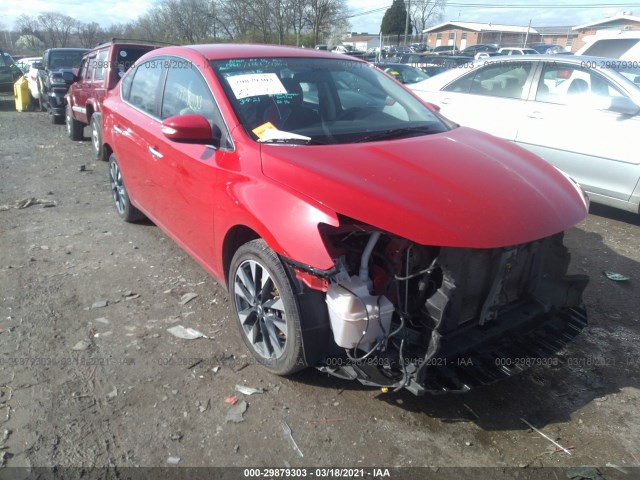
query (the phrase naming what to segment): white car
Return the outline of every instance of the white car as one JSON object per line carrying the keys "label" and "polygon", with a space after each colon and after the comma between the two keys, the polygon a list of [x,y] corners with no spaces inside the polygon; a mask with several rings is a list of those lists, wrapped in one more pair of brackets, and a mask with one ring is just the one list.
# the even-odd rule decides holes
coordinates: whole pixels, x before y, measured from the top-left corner
{"label": "white car", "polygon": [[586,190],[592,201],[634,212],[640,211],[640,69],[629,62],[593,57],[534,55],[496,57],[475,62],[464,69],[453,69],[408,87],[423,99],[440,107],[444,116],[464,126],[475,128],[512,141],[537,154],[566,173]]}
{"label": "white car", "polygon": [[532,48],[523,48],[507,47],[503,47],[505,48],[500,48],[498,52],[503,55],[523,55],[538,54],[538,52]]}
{"label": "white car", "polygon": [[42,57],[27,57],[17,60],[15,63],[22,71],[25,75],[29,70],[34,63],[38,62],[42,62]]}

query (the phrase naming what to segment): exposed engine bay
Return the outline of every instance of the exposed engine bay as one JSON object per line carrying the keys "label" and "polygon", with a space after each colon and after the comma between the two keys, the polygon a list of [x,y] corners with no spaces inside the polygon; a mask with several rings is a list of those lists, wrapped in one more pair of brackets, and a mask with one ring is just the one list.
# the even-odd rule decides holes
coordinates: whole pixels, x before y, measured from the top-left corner
{"label": "exposed engine bay", "polygon": [[[425,246],[353,223],[321,230],[336,267],[311,288],[326,291],[326,302],[335,348],[316,365],[321,370],[342,378],[356,379],[366,385],[381,386],[396,390],[405,388],[418,395],[426,393],[463,392],[476,385],[490,383],[536,365],[544,365],[583,329],[587,321],[581,297],[589,279],[584,275],[566,276],[570,258],[561,233],[526,244],[492,249],[479,249]],[[304,281],[308,274],[298,275]]]}

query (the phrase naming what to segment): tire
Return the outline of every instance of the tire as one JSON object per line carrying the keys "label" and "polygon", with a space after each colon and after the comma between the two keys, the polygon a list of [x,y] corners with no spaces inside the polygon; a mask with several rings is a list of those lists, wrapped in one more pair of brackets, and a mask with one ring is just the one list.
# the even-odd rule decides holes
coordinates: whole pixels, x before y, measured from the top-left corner
{"label": "tire", "polygon": [[79,141],[83,139],[84,124],[74,119],[72,115],[71,107],[68,104],[66,107],[66,123],[67,133],[70,139],[74,141]]}
{"label": "tire", "polygon": [[94,156],[98,159],[103,159],[103,151],[101,129],[101,117],[100,113],[94,113],[91,117],[90,125],[91,131],[91,137],[92,145]]}
{"label": "tire", "polygon": [[287,274],[277,254],[261,239],[248,242],[239,248],[232,259],[229,277],[229,291],[232,304],[236,316],[241,337],[254,358],[269,371],[278,375],[289,375],[305,368],[300,326],[300,311]]}
{"label": "tire", "polygon": [[109,177],[111,189],[115,207],[118,214],[125,222],[135,222],[145,218],[144,214],[131,204],[115,154],[112,154],[109,159]]}

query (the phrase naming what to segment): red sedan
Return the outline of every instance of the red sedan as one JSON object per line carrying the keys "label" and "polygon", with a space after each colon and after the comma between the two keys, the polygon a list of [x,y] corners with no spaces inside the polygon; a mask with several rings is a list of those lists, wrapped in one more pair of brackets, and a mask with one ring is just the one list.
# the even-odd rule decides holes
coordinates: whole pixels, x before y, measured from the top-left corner
{"label": "red sedan", "polygon": [[148,216],[229,290],[240,333],[252,355],[272,373],[289,374],[309,366],[370,385],[409,389],[413,393],[461,391],[516,373],[529,365],[539,365],[574,338],[587,323],[581,297],[588,278],[565,275],[570,256],[562,242],[562,232],[586,217],[588,201],[577,185],[533,154],[489,135],[453,124],[386,74],[359,60],[327,52],[261,45],[204,45],[160,48],[142,57],[108,96],[103,105],[103,143],[116,209],[126,222]]}

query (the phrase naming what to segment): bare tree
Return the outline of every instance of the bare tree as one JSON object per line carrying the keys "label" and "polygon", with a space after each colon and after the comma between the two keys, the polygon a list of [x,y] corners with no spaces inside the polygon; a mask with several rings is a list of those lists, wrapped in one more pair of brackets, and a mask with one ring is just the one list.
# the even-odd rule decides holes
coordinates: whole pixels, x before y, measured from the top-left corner
{"label": "bare tree", "polygon": [[410,14],[412,23],[416,32],[420,33],[428,26],[442,20],[446,4],[446,0],[411,0]]}
{"label": "bare tree", "polygon": [[93,22],[89,23],[78,23],[76,26],[76,33],[82,47],[89,48],[96,46],[100,41],[104,39],[104,32],[100,26],[97,22]]}
{"label": "bare tree", "polygon": [[78,22],[74,19],[72,17],[55,12],[46,12],[38,15],[38,20],[46,39],[48,46],[53,48],[58,47],[68,47],[71,38],[71,34]]}
{"label": "bare tree", "polygon": [[314,44],[318,44],[322,34],[328,34],[333,24],[338,20],[346,17],[346,11],[347,9],[345,0],[308,0],[307,7],[307,16],[313,35]]}

